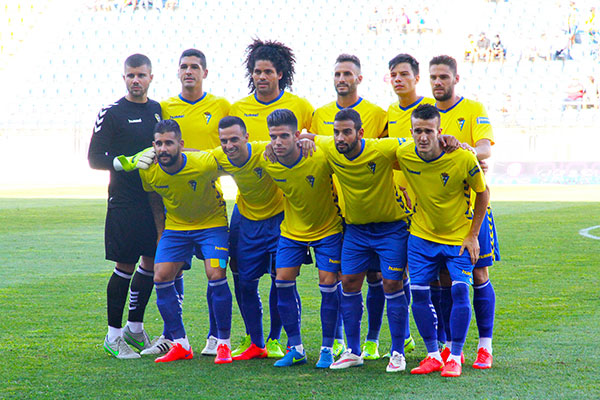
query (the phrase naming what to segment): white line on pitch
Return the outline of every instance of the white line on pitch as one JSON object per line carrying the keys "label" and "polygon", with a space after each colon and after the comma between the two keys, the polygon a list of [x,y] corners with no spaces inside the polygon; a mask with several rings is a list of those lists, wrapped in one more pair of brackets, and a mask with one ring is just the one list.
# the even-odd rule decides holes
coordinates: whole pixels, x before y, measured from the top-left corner
{"label": "white line on pitch", "polygon": [[595,229],[600,228],[600,225],[596,225],[598,226],[594,226],[580,230],[579,233],[581,235],[585,237],[597,240],[600,240],[600,238],[599,236],[595,236],[589,233],[591,231]]}

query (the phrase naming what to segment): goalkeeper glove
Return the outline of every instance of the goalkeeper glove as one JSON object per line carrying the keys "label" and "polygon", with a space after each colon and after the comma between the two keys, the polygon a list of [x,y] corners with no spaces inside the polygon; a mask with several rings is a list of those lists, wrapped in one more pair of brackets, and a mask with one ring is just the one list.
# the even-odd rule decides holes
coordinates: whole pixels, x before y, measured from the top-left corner
{"label": "goalkeeper glove", "polygon": [[123,155],[117,156],[113,161],[113,165],[116,171],[124,171],[128,172],[132,171],[136,169],[148,169],[154,162],[155,155],[155,151],[153,147],[150,147],[143,150],[132,156],[128,157]]}

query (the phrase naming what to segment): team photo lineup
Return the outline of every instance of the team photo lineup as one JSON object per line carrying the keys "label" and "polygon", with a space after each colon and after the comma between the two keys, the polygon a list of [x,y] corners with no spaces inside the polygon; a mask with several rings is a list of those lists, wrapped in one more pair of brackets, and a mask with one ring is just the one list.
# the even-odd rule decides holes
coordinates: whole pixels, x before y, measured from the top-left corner
{"label": "team photo lineup", "polygon": [[[153,79],[151,59],[139,53],[125,58],[123,77],[128,94],[99,110],[87,155],[91,168],[111,171],[105,227],[105,256],[116,265],[107,285],[108,330],[102,347],[117,360],[154,356],[157,363],[193,359],[193,347],[205,345],[199,354],[214,357],[215,365],[271,357],[276,367],[292,367],[311,362],[316,368],[341,369],[362,366],[364,361],[389,357],[386,371],[459,377],[465,364],[475,369],[492,369],[495,296],[488,269],[501,258],[485,173],[494,142],[492,128],[483,104],[458,95],[460,76],[454,57],[435,54],[421,66],[412,55],[401,53],[389,60],[390,83],[398,99],[385,110],[360,95],[361,61],[352,54],[331,55],[335,100],[316,109],[308,100],[291,93],[296,61],[293,50],[279,41],[254,39],[246,49],[244,64],[250,95],[233,103],[202,88],[210,67],[205,54],[196,48],[183,51],[179,59],[180,94],[157,102],[146,95]],[[184,277],[194,256],[203,262],[208,283],[206,291],[209,325],[205,344],[189,343],[183,321]],[[300,266],[314,264],[318,271],[318,290],[320,294],[321,346],[318,359],[308,361],[301,331],[302,300],[295,281],[302,278]],[[161,335],[152,340],[144,328],[144,316],[153,288],[164,328]],[[229,219],[219,178],[232,177],[239,191]],[[259,281],[264,274],[270,276],[268,332],[265,336]],[[231,341],[233,297],[244,324],[245,333],[237,348]],[[478,342],[476,355],[462,353],[474,312]],[[387,317],[392,344],[379,347],[384,311]],[[418,365],[406,365],[405,353],[416,350],[426,355]],[[417,93],[417,82],[430,77],[431,94]],[[365,302],[367,313],[366,336],[361,329]],[[129,296],[127,322],[123,326],[123,314]],[[419,332],[410,332],[411,315]],[[362,289],[366,279],[367,294],[364,300]],[[280,339],[284,329],[288,341]]]}

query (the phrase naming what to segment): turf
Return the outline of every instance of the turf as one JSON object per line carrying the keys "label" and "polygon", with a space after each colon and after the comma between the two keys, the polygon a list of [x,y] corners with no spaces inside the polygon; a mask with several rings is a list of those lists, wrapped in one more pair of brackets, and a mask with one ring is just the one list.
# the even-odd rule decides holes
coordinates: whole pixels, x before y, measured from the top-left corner
{"label": "turf", "polygon": [[[271,360],[259,360],[216,366],[209,357],[200,357],[208,324],[205,297],[206,279],[198,263],[186,275],[184,322],[197,355],[192,361],[156,365],[151,358],[123,361],[108,357],[101,348],[106,323],[105,298],[106,284],[112,270],[111,264],[103,260],[103,226],[105,203],[99,200],[0,199],[0,398],[132,398],[299,399],[321,397],[351,399],[378,398],[448,398],[475,399],[600,398],[600,384],[598,379],[600,322],[598,303],[600,241],[579,236],[579,230],[599,223],[600,203],[536,203],[496,202],[494,206],[503,259],[490,271],[497,295],[497,312],[494,345],[495,362],[493,370],[479,371],[470,368],[476,348],[476,326],[472,324],[465,349],[467,361],[462,378],[446,379],[437,375],[412,377],[409,373],[385,374],[385,360],[366,362],[364,367],[340,371],[316,370],[320,338],[319,301],[316,270],[310,266],[303,267],[298,286],[303,302],[303,335],[310,362],[304,366],[284,369],[274,368]],[[152,296],[146,315],[146,327],[151,334],[159,334],[163,326]],[[407,356],[408,369],[414,367],[424,355],[424,346],[412,324],[418,350]],[[243,332],[239,311],[234,304],[233,338],[236,342]],[[265,312],[265,325],[268,330],[268,283],[265,277],[261,283]],[[390,345],[385,319],[381,337],[382,349]]]}

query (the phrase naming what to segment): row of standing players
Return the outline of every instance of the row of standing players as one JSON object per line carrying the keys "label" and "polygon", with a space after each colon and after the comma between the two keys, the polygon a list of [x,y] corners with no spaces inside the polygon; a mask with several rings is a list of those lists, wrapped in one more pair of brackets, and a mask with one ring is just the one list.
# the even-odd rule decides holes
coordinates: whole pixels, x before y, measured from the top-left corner
{"label": "row of standing players", "polygon": [[[246,62],[251,95],[230,107],[226,100],[203,92],[202,83],[207,74],[205,56],[197,50],[186,50],[179,61],[179,74],[182,84],[181,95],[165,100],[159,105],[145,96],[152,77],[149,61],[126,62],[124,78],[129,93],[124,98],[100,111],[92,139],[89,156],[92,167],[111,170],[106,230],[106,256],[117,263],[108,285],[109,332],[105,340],[106,350],[118,357],[138,356],[123,341],[150,352],[169,350],[171,342],[163,338],[150,344],[142,324],[143,312],[154,281],[157,285],[157,303],[160,281],[152,271],[151,232],[164,229],[164,218],[149,218],[150,210],[163,207],[159,197],[151,192],[149,206],[144,207],[146,195],[136,174],[115,171],[113,160],[117,154],[132,154],[151,144],[154,125],[159,119],[172,119],[178,121],[187,148],[206,150],[219,146],[218,122],[226,115],[240,116],[252,141],[269,139],[266,118],[273,110],[285,108],[292,111],[298,122],[298,128],[324,135],[332,135],[334,115],[342,108],[352,108],[360,114],[365,138],[410,136],[410,114],[417,106],[424,103],[435,104],[440,111],[443,132],[473,146],[480,161],[489,157],[493,140],[491,128],[484,109],[479,103],[457,96],[453,89],[459,79],[454,60],[445,56],[435,57],[429,65],[434,99],[417,96],[415,87],[419,79],[419,65],[411,55],[400,54],[390,61],[391,82],[400,100],[390,106],[388,112],[359,97],[357,88],[362,79],[359,60],[355,56],[342,55],[335,61],[334,78],[337,100],[313,112],[309,102],[286,91],[292,84],[294,59],[290,49],[278,42],[262,42],[257,40],[248,47]],[[491,368],[491,342],[495,301],[487,270],[498,251],[489,207],[485,222],[487,246],[482,242],[482,254],[473,272],[474,288],[474,305],[480,336],[477,359],[474,367]],[[362,354],[368,358],[378,357],[377,343],[385,299],[386,279],[374,268],[366,274],[370,286],[366,304],[369,312],[369,333],[363,346],[352,344],[344,354]],[[446,343],[442,359],[448,359],[453,343],[449,318],[452,307],[452,281],[443,270],[440,274],[441,285],[431,287],[431,300],[440,318],[435,343]],[[240,281],[245,271],[237,271],[233,246],[230,251],[236,296],[247,328],[247,350],[252,344],[264,349],[264,341],[254,339],[244,310],[243,291],[250,299],[254,290]],[[275,357],[281,326],[277,303],[279,289],[274,275],[270,298],[271,328],[266,346]],[[272,218],[273,203],[255,214],[253,205],[245,201],[242,186],[236,178],[240,191],[236,213],[244,220],[263,222]],[[219,262],[204,256],[209,282],[207,297],[210,311],[214,311],[213,300],[227,297],[214,294],[215,282],[226,282],[225,273],[218,268]],[[218,330],[218,313],[210,312],[211,328],[204,353],[214,353],[224,344],[229,348],[227,327]],[[128,228],[135,224],[147,236],[146,243],[132,243]],[[127,326],[120,330],[123,310],[130,285],[130,311]],[[183,281],[179,272],[172,281],[177,296],[183,299]],[[336,328],[333,352],[344,345],[339,323]],[[412,200],[416,196],[401,173],[396,173],[395,178],[400,185],[408,188]],[[410,304],[408,280],[404,279],[404,294]],[[415,346],[407,331],[405,335],[408,348]],[[142,262],[134,275],[135,265],[141,254]],[[339,286],[334,279],[335,290],[341,299]],[[297,352],[301,344],[291,343]],[[231,231],[236,232],[233,218]],[[342,210],[347,206],[342,198]]]}

